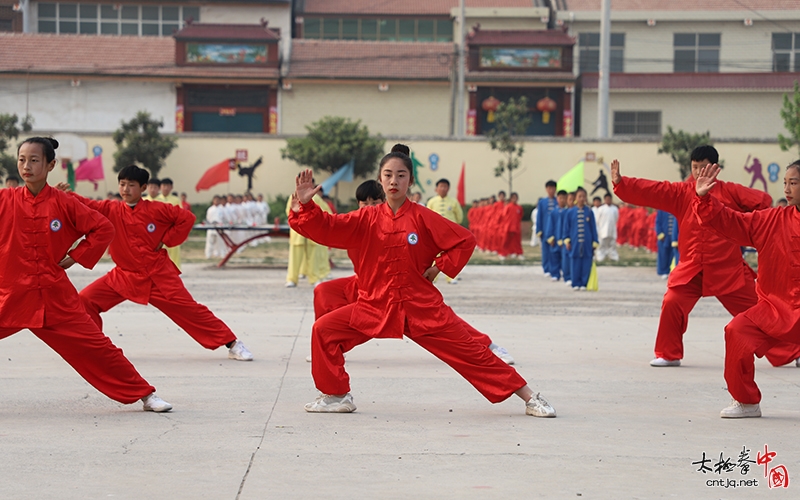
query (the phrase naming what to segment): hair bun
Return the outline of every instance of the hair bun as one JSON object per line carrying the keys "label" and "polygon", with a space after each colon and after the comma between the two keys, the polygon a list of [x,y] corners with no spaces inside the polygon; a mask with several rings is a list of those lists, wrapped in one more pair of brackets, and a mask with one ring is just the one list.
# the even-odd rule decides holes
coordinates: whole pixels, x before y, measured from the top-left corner
{"label": "hair bun", "polygon": [[408,156],[410,155],[410,151],[409,147],[403,144],[396,144],[392,147],[391,152],[397,152],[402,153]]}
{"label": "hair bun", "polygon": [[59,142],[55,139],[51,137],[46,137],[45,139],[50,142],[54,150],[58,148],[59,146]]}

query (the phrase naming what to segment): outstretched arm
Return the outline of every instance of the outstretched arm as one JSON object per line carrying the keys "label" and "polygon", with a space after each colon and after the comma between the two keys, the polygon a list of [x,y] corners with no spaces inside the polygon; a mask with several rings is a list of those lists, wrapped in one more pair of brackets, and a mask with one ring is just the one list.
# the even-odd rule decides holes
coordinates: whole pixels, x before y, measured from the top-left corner
{"label": "outstretched arm", "polygon": [[717,185],[717,176],[721,169],[716,163],[704,167],[697,178],[695,188],[697,196],[693,202],[693,208],[696,218],[702,227],[714,230],[721,236],[739,245],[748,246],[757,246],[754,242],[753,228],[759,224],[754,222],[754,216],[761,213],[743,213],[729,208],[708,193]]}
{"label": "outstretched arm", "polygon": [[667,181],[656,181],[622,176],[620,172],[620,163],[616,159],[611,162],[611,175],[614,186],[614,193],[623,201],[636,205],[654,208],[675,214],[680,213],[685,205],[685,193],[683,183],[675,183]]}

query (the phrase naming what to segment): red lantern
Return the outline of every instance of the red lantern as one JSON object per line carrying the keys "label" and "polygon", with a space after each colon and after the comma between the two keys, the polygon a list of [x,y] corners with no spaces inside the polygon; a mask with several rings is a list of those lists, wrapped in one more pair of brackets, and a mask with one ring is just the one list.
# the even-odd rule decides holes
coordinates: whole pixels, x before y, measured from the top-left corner
{"label": "red lantern", "polygon": [[555,101],[548,97],[544,97],[537,102],[536,108],[543,113],[542,122],[545,124],[549,123],[550,119],[550,113],[557,109],[557,105]]}
{"label": "red lantern", "polygon": [[482,109],[488,112],[487,122],[493,123],[495,119],[494,114],[501,102],[493,96],[491,96],[482,102]]}

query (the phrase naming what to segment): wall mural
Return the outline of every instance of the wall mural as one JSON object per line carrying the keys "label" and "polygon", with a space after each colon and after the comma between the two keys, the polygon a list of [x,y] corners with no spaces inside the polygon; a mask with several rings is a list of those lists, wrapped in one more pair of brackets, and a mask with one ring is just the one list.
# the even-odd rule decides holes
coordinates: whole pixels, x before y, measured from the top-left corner
{"label": "wall mural", "polygon": [[480,50],[480,66],[486,68],[520,68],[524,69],[547,68],[561,68],[561,48],[506,48],[482,47]]}
{"label": "wall mural", "polygon": [[247,45],[187,43],[187,48],[186,61],[190,63],[238,64],[262,64],[267,62],[267,49],[265,45]]}

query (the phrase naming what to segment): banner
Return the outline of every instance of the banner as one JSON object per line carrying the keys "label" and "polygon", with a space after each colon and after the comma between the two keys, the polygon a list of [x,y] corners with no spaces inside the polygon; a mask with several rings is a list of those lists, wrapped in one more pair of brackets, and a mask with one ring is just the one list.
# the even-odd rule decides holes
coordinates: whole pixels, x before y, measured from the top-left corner
{"label": "banner", "polygon": [[347,182],[352,182],[354,177],[354,159],[352,159],[341,167],[327,179],[321,183],[322,189],[324,193],[328,194],[338,182],[342,181]]}

